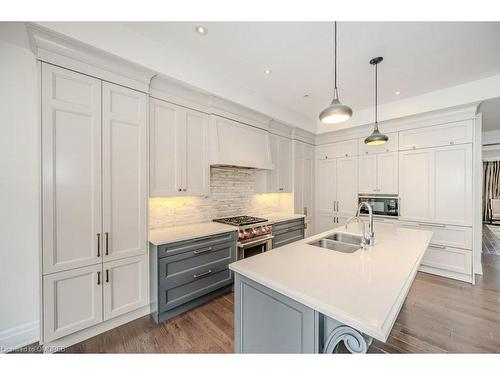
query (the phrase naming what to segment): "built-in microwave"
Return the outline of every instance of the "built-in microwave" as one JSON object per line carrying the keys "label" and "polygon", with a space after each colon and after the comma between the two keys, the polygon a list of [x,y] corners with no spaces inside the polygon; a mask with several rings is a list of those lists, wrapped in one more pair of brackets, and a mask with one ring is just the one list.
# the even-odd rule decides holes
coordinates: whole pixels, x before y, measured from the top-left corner
{"label": "built-in microwave", "polygon": [[[399,197],[396,195],[359,195],[358,199],[358,203],[365,202],[371,206],[373,214],[382,216],[399,217]],[[368,209],[363,206],[360,211],[361,214],[368,214]]]}

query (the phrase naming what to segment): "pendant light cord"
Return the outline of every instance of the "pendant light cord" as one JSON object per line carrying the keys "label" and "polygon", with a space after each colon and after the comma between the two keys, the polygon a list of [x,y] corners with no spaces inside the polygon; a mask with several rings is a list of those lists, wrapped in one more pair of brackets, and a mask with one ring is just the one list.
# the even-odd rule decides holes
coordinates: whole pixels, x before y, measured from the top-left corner
{"label": "pendant light cord", "polygon": [[378,109],[377,111],[378,105],[378,64],[375,64],[375,123],[377,126],[378,122]]}
{"label": "pendant light cord", "polygon": [[334,25],[334,87],[335,93],[336,95],[337,87],[337,23],[335,20]]}

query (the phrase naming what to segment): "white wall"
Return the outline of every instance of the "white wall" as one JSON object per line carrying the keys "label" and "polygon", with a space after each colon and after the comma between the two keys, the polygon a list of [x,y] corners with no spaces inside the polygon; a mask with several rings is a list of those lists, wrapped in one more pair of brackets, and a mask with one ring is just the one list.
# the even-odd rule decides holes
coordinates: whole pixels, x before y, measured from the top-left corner
{"label": "white wall", "polygon": [[39,270],[39,246],[40,242],[39,217],[39,152],[38,97],[37,93],[38,81],[36,60],[27,47],[27,41],[24,28],[21,24],[10,24],[0,23],[0,122],[1,126],[0,147],[0,242],[0,352],[38,340],[39,336],[38,326]]}

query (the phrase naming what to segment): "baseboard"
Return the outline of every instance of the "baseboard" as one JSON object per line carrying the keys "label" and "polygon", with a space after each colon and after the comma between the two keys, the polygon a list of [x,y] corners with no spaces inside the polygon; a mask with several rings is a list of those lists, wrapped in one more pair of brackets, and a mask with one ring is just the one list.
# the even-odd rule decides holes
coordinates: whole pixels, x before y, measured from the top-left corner
{"label": "baseboard", "polygon": [[149,304],[138,309],[103,322],[96,325],[76,332],[53,341],[44,343],[44,353],[51,353],[61,351],[65,348],[83,341],[102,333],[142,317],[150,314],[150,308]]}
{"label": "baseboard", "polygon": [[432,267],[423,265],[421,265],[418,270],[418,271],[422,272],[436,275],[461,281],[473,284],[473,280],[472,275],[463,274],[455,272],[445,270]]}
{"label": "baseboard", "polygon": [[39,321],[34,321],[11,328],[0,332],[0,353],[4,353],[12,351],[22,347],[33,343],[39,341]]}

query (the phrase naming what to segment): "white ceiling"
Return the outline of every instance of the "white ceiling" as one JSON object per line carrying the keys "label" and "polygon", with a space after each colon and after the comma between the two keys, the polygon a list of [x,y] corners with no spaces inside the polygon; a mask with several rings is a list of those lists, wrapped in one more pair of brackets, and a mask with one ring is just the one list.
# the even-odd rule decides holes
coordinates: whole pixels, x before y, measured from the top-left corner
{"label": "white ceiling", "polygon": [[[303,116],[316,123],[319,112],[330,102],[333,83],[332,63],[333,47],[333,23],[316,22],[128,22],[121,25],[157,43],[180,59],[189,61],[189,68],[218,79],[237,90],[245,90]],[[379,67],[379,103],[386,103],[490,76],[500,74],[500,22],[340,22],[338,26],[338,65],[340,95],[342,102],[351,106],[354,111],[374,106],[374,81],[373,68],[368,62],[372,57],[383,56],[384,60]],[[208,28],[208,35],[202,36],[194,31],[196,24]],[[266,75],[262,72],[266,69],[272,69],[272,74]],[[401,92],[400,96],[395,95],[396,90]]]}

